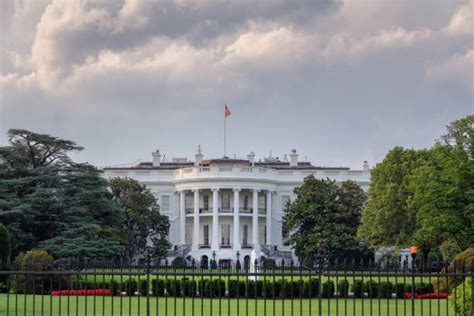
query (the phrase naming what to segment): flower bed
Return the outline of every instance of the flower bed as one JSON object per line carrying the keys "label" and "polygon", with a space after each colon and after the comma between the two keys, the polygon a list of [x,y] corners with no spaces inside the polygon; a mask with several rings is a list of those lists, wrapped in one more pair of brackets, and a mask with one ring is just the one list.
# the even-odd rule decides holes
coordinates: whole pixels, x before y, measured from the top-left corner
{"label": "flower bed", "polygon": [[52,291],[51,294],[53,296],[94,296],[98,295],[99,296],[110,295],[111,293],[112,292],[108,289],[90,289],[88,290],[68,290]]}
{"label": "flower bed", "polygon": [[[451,294],[452,293],[428,293],[424,294],[416,294],[414,295],[414,299],[444,299],[448,298]],[[412,294],[408,292],[406,293],[405,294],[405,298],[410,299],[412,298]]]}

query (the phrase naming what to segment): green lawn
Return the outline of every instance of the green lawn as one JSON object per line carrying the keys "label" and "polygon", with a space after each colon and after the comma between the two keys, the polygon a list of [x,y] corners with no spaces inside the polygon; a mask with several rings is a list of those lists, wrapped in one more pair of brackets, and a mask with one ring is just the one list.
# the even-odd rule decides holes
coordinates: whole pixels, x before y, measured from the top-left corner
{"label": "green lawn", "polygon": [[[0,294],[0,315],[99,315],[119,315],[122,308],[122,315],[146,315],[146,298],[142,297],[79,297],[60,297],[24,295],[12,295]],[[243,300],[231,299],[229,303],[227,299],[195,299],[154,298],[150,298],[150,315],[192,315],[193,310],[195,315],[274,315],[292,315],[292,309],[294,315],[299,315],[302,307],[302,315],[318,315],[319,309],[318,299],[308,300],[278,300],[274,302],[270,300]],[[345,315],[346,310],[348,315],[370,315],[370,311],[375,315],[402,315],[406,307],[407,315],[411,315],[411,301],[394,299],[386,300],[354,299],[322,299],[321,304],[321,315]],[[430,311],[434,315],[454,315],[453,310],[446,311],[447,300],[415,300],[415,315],[430,315]]]}

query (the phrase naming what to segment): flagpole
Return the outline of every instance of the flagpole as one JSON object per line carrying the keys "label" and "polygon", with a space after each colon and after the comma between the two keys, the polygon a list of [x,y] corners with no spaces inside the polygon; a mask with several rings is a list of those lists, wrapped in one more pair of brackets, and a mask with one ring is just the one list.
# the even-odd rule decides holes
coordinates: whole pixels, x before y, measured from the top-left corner
{"label": "flagpole", "polygon": [[227,118],[225,113],[224,116],[224,157],[226,157],[226,118]]}

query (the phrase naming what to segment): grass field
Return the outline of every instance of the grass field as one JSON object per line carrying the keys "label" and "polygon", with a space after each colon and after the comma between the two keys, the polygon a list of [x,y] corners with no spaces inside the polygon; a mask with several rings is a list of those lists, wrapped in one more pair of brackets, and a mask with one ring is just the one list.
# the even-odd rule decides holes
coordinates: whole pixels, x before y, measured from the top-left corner
{"label": "grass field", "polygon": [[[403,315],[406,309],[406,315],[411,315],[411,301],[395,299],[386,300],[368,299],[323,299],[320,306],[317,299],[289,300],[249,300],[225,299],[219,300],[183,298],[159,298],[151,297],[150,302],[150,315],[267,315],[317,315],[321,307],[321,315],[372,315],[392,315]],[[24,295],[12,295],[0,294],[0,315],[84,315],[101,315],[105,316],[114,315],[146,315],[146,297],[60,297]],[[455,315],[446,300],[415,300],[415,315],[445,315]]]}

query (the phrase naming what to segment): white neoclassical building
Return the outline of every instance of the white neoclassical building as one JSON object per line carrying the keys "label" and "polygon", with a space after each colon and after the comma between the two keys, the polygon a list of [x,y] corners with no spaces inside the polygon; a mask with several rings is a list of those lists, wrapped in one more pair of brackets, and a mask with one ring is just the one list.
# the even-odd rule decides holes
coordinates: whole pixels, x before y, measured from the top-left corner
{"label": "white neoclassical building", "polygon": [[259,258],[263,256],[285,261],[296,260],[287,239],[288,234],[282,226],[282,220],[286,203],[294,198],[294,188],[302,184],[305,177],[313,175],[317,178],[327,178],[340,182],[351,179],[357,183],[366,191],[370,183],[370,170],[366,161],[361,170],[352,170],[346,167],[317,167],[308,162],[298,161],[298,155],[295,150],[280,160],[271,156],[256,162],[254,152],[247,155],[247,159],[222,158],[205,160],[199,147],[193,162],[183,158],[174,158],[169,162],[157,151],[152,153],[153,161],[140,163],[129,167],[108,167],[103,169],[105,178],[130,177],[147,186],[155,195],[160,205],[160,211],[170,219],[170,226],[169,240],[173,246],[168,261],[179,255],[198,262],[214,258],[223,265],[233,265],[238,256],[242,264],[249,264],[251,255]]}

